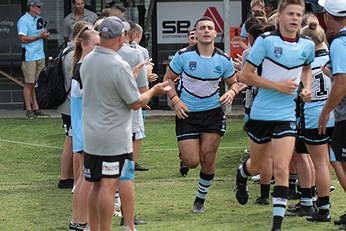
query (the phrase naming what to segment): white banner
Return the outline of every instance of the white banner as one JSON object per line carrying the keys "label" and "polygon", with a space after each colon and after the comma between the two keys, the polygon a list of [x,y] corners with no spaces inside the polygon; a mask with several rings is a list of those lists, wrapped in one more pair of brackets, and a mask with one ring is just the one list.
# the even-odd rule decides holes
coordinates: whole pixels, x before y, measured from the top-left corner
{"label": "white banner", "polygon": [[[224,19],[223,18],[224,13],[223,8],[223,1],[193,2],[157,2],[157,44],[187,44],[187,32],[189,28],[193,27],[196,21],[203,16],[208,16],[214,21],[219,38],[216,41],[222,39]],[[241,1],[230,1],[229,10],[230,9],[228,22],[231,27],[236,27],[240,26],[242,17],[241,18],[242,6]]]}

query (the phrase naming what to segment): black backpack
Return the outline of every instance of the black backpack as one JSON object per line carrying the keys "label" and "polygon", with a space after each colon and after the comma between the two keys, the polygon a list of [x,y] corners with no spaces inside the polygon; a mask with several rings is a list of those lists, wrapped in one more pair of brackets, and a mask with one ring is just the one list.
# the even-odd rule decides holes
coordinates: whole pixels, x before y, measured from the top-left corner
{"label": "black backpack", "polygon": [[64,56],[71,52],[73,48],[68,49],[60,52],[57,57],[52,60],[49,60],[47,64],[41,71],[38,78],[37,83],[37,87],[35,88],[36,98],[40,109],[48,109],[55,108],[62,104],[65,100],[70,90],[66,91],[65,86],[65,79],[62,66]]}

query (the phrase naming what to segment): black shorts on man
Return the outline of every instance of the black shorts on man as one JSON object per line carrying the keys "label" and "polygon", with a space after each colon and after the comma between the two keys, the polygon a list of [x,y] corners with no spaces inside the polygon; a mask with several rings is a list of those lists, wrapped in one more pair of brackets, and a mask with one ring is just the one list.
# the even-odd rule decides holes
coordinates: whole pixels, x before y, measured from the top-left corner
{"label": "black shorts on man", "polygon": [[226,127],[226,117],[221,107],[209,110],[200,112],[188,112],[188,118],[184,119],[180,119],[176,116],[176,134],[178,141],[190,139],[199,139],[201,133],[215,133],[220,134],[220,137],[224,135]]}
{"label": "black shorts on man", "polygon": [[111,156],[101,156],[93,155],[86,153],[84,155],[84,175],[86,180],[90,182],[95,182],[101,180],[101,178],[118,178],[121,180],[134,180],[134,165],[133,160],[132,153],[125,154],[121,155]]}

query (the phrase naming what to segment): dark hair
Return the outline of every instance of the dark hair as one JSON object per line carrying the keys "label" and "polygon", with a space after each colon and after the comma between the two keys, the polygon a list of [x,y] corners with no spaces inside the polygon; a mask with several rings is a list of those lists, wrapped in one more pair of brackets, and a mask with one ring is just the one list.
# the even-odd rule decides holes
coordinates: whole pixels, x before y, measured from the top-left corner
{"label": "dark hair", "polygon": [[187,32],[187,36],[189,36],[191,32],[196,31],[196,28],[194,27],[190,27],[192,28],[189,28]]}
{"label": "dark hair", "polygon": [[196,22],[194,26],[196,28],[197,28],[197,24],[202,21],[209,21],[213,22],[213,21],[210,17],[204,16],[200,18],[196,21]]}
{"label": "dark hair", "polygon": [[263,25],[257,24],[252,25],[249,29],[248,32],[252,37],[253,35],[253,37],[255,41],[257,37],[263,33]]}
{"label": "dark hair", "polygon": [[261,22],[255,17],[252,17],[248,18],[245,22],[245,28],[247,32],[251,26],[255,24],[260,24]]}
{"label": "dark hair", "polygon": [[123,13],[124,13],[126,9],[124,9],[126,8],[118,4],[115,4],[110,7],[113,9],[117,9]]}
{"label": "dark hair", "polygon": [[253,16],[256,17],[266,17],[266,14],[264,10],[254,10],[253,12]]}

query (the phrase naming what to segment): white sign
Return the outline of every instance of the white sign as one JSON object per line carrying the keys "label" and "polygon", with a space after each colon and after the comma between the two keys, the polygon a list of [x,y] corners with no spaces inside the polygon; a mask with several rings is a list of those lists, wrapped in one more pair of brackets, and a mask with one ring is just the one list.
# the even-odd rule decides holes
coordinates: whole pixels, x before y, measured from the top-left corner
{"label": "white sign", "polygon": [[[224,13],[223,8],[223,1],[210,1],[206,2],[202,1],[198,2],[157,2],[157,44],[187,44],[187,32],[189,28],[193,27],[196,21],[203,16],[208,16],[214,21],[216,29],[218,33],[219,40],[223,39],[222,38],[224,28],[223,27],[224,21],[223,17]],[[229,9],[230,9],[228,22],[231,27],[239,27],[241,23],[241,18],[242,6],[241,1],[229,1]]]}

